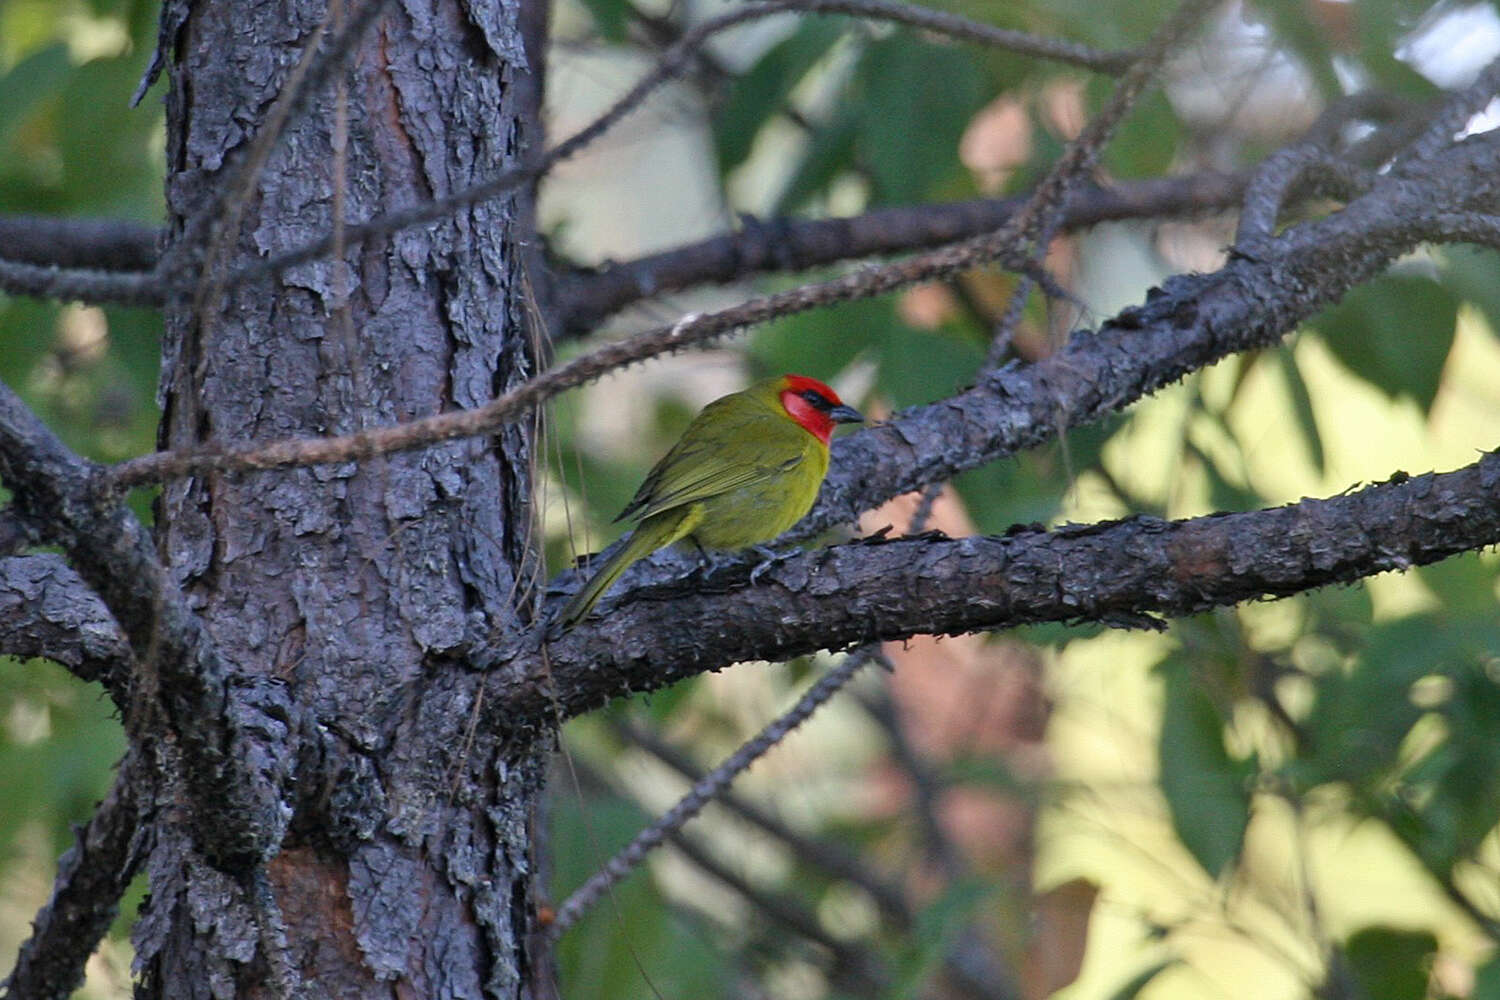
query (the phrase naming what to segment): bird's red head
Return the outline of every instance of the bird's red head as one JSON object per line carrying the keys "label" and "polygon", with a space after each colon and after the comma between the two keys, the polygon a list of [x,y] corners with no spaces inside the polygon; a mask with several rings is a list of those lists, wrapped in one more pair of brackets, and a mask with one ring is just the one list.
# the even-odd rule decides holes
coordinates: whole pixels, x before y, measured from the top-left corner
{"label": "bird's red head", "polygon": [[859,412],[844,404],[830,387],[818,380],[807,376],[789,374],[783,376],[779,399],[789,417],[817,438],[826,446],[829,442],[834,425],[844,422],[862,422],[864,418]]}

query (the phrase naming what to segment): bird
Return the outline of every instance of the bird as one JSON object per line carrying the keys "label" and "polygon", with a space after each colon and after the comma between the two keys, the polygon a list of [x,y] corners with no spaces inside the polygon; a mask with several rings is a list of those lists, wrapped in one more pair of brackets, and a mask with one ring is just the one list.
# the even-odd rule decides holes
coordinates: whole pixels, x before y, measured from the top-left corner
{"label": "bird", "polygon": [[668,545],[689,539],[701,550],[738,550],[771,540],[803,518],[812,507],[829,466],[829,442],[836,424],[864,422],[864,417],[821,381],[806,375],[786,374],[759,382],[709,403],[691,422],[675,445],[657,462],[615,522],[633,518],[639,522],[627,540],[601,564],[554,617],[554,629],[560,634],[586,617],[618,577],[640,558]]}

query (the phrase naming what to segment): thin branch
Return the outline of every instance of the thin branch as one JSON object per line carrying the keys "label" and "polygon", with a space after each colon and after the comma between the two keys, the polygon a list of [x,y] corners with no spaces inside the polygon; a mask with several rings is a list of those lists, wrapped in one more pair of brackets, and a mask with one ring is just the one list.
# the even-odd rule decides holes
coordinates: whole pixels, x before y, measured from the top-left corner
{"label": "thin branch", "polygon": [[[743,23],[787,12],[838,14],[891,21],[1042,57],[1104,70],[1130,63],[1132,53],[1103,53],[1065,42],[999,29],[941,12],[880,0],[765,0],[735,8],[692,27],[665,53],[655,67],[591,123],[549,151],[478,184],[441,198],[395,210],[363,223],[346,226],[345,238],[351,246],[371,237],[444,218],[461,208],[498,197],[533,181],[589,145],[642,105],[648,95],[690,69],[696,53],[713,35]],[[270,275],[328,253],[332,248],[331,236],[253,264],[228,277],[226,289]]]}
{"label": "thin branch", "polygon": [[690,792],[657,820],[645,828],[582,885],[558,909],[548,932],[554,938],[570,927],[610,888],[640,865],[648,853],[700,812],[744,771],[817,710],[875,655],[871,650],[862,650],[846,657],[803,694],[792,708],[774,720],[705,777],[696,782]]}
{"label": "thin branch", "polygon": [[131,512],[102,493],[100,470],[68,451],[7,386],[0,382],[0,479],[12,493],[14,509],[50,540],[60,544],[81,578],[97,593],[129,640],[139,668],[136,678],[143,696],[155,698],[168,720],[185,763],[183,767],[194,833],[201,850],[218,865],[236,869],[266,857],[279,846],[289,815],[282,796],[290,761],[277,745],[293,727],[294,706],[282,686],[233,675],[154,557],[150,538]]}
{"label": "thin branch", "polygon": [[885,0],[793,0],[789,8],[807,13],[840,14],[867,19],[893,22],[962,40],[1111,75],[1123,73],[1139,56],[1131,51],[1102,51],[1079,44],[1008,29],[970,20],[948,12]]}
{"label": "thin branch", "polygon": [[30,215],[0,215],[0,257],[16,262],[61,268],[121,272],[148,272],[157,262],[160,231],[152,227],[122,220],[78,218],[58,218]]}
{"label": "thin branch", "polygon": [[939,813],[939,803],[944,790],[941,778],[927,765],[911,742],[888,686],[875,694],[858,693],[857,700],[885,734],[894,760],[911,783],[913,805],[929,856],[936,861],[950,884],[956,883],[966,875],[968,866],[959,849],[942,825]]}
{"label": "thin branch", "polygon": [[[1482,239],[1490,229],[1481,225],[1471,237],[1453,224],[1468,204],[1495,198],[1497,147],[1493,133],[1464,140],[1443,157],[1428,162],[1421,179],[1383,178],[1373,191],[1328,218],[1305,223],[1256,248],[1256,258],[1236,257],[1217,273],[1174,278],[1143,307],[1127,311],[1096,333],[1081,332],[1060,352],[1033,366],[1005,369],[980,387],[836,442],[838,461],[806,531],[821,530],[885,499],[1040,442],[1067,428],[1099,418],[1195,369],[1238,351],[1269,345],[1294,326],[1422,241]],[[291,439],[243,449],[202,447],[143,456],[115,465],[111,479],[120,489],[195,473],[342,462],[491,432],[553,397],[637,361],[710,342],[748,325],[830,304],[875,295],[972,266],[974,241],[756,300],[713,313],[688,315],[677,323],[591,352],[520,385],[483,407],[374,428],[343,437]]]}
{"label": "thin branch", "polygon": [[831,978],[849,988],[864,990],[882,990],[890,985],[890,972],[875,953],[866,948],[830,935],[814,914],[798,901],[756,886],[680,831],[667,835],[672,845],[692,863],[747,900],[758,913],[795,934],[820,945],[830,953],[833,963]]}
{"label": "thin branch", "polygon": [[1237,247],[1247,248],[1252,244],[1273,234],[1279,217],[1294,196],[1321,194],[1349,200],[1367,192],[1378,178],[1374,172],[1335,155],[1316,143],[1303,143],[1276,151],[1259,165],[1245,192],[1240,221],[1234,241]]}
{"label": "thin branch", "polygon": [[1500,58],[1496,58],[1481,71],[1473,82],[1452,96],[1408,149],[1397,157],[1397,169],[1409,171],[1422,161],[1433,158],[1453,143],[1454,138],[1473,116],[1481,111],[1500,91]]}
{"label": "thin branch", "polygon": [[[1069,185],[1097,156],[1100,147],[1145,85],[1170,46],[1191,29],[1213,0],[1187,0],[1155,35],[1142,56],[1125,75],[1108,105],[1069,147],[1023,208],[995,233],[880,268],[867,269],[829,282],[805,286],[714,313],[691,315],[675,324],[601,349],[535,378],[478,409],[443,414],[335,438],[282,440],[262,447],[231,451],[211,446],[145,456],[117,465],[113,478],[117,487],[127,488],[192,472],[260,469],[358,459],[494,431],[518,412],[535,407],[551,397],[635,361],[709,342],[745,326],[835,303],[873,296],[998,260],[1009,262],[1028,273],[1033,269],[1029,256],[1014,249],[1034,236],[1041,213],[1065,200]],[[548,155],[553,158],[610,118],[610,111]],[[747,10],[732,11],[715,22],[746,14]],[[358,227],[349,227],[351,242]]]}
{"label": "thin branch", "polygon": [[0,558],[0,654],[19,657],[43,657],[58,662],[83,681],[101,681],[122,711],[129,704],[128,687],[133,661],[131,650],[109,610],[62,559],[52,553]]}
{"label": "thin branch", "polygon": [[1148,516],[1095,525],[954,540],[935,535],[835,546],[789,557],[759,569],[759,584],[749,583],[754,560],[735,559],[707,571],[631,590],[614,601],[612,609],[548,644],[551,682],[543,686],[530,670],[531,656],[520,646],[475,652],[476,665],[494,672],[487,704],[509,726],[550,721],[557,710],[576,716],[624,693],[655,690],[687,677],[749,659],[779,660],[823,649],[930,633],[955,634],[1045,621],[1096,622],[1119,627],[1157,628],[1162,619],[1268,597],[1282,596],[1433,562],[1500,542],[1500,507],[1492,502],[1500,483],[1500,453],[1490,453],[1471,466],[1450,473],[1405,477],[1344,495],[1258,511],[1165,522]]}
{"label": "thin branch", "polygon": [[52,1000],[69,997],[83,982],[86,962],[106,934],[117,913],[119,903],[144,858],[152,798],[150,773],[132,750],[122,762],[111,789],[86,826],[75,830],[75,843],[59,861],[51,898],[34,919],[32,936],[21,945],[14,968],[0,988],[7,1000]]}
{"label": "thin branch", "polygon": [[[758,274],[798,271],[866,257],[932,248],[998,229],[1008,223],[1031,195],[1002,199],[980,199],[955,203],[883,208],[843,219],[749,221],[742,229],[635,260],[572,273],[562,280],[562,333],[580,336],[611,314],[645,298],[707,284],[723,284]],[[1074,192],[1062,212],[1062,230],[1078,230],[1112,220],[1177,217],[1234,208],[1242,197],[1248,175],[1205,172],[1186,176],[1131,182]]]}
{"label": "thin branch", "polygon": [[[868,894],[886,918],[897,927],[909,929],[915,920],[902,890],[837,843],[806,835],[790,828],[785,822],[753,802],[726,789],[716,797],[720,804],[744,820],[783,842],[793,854],[830,875],[853,884]],[[639,747],[697,786],[706,776],[688,755],[643,726],[621,721],[615,728],[622,738]]]}
{"label": "thin branch", "polygon": [[151,306],[164,301],[156,273],[104,271],[33,264],[0,258],[0,292],[37,298],[84,301],[88,303]]}

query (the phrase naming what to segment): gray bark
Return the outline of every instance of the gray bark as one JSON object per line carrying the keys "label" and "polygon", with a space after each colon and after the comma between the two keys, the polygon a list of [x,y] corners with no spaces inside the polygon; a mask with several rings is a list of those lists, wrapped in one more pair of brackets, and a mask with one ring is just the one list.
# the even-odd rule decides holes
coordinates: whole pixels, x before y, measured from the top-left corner
{"label": "gray bark", "polygon": [[[284,683],[299,712],[284,752],[296,757],[298,784],[286,792],[290,823],[267,868],[294,967],[320,996],[530,996],[539,963],[529,950],[532,820],[549,730],[512,742],[501,729],[463,735],[475,688],[431,683],[467,634],[502,634],[521,625],[520,584],[532,570],[529,433],[520,425],[495,436],[343,467],[177,481],[165,489],[157,511],[160,559],[237,676]],[[294,268],[276,280],[246,284],[198,307],[191,299],[168,304],[163,369],[164,447],[333,433],[481,404],[535,372],[521,298],[521,242],[531,226],[526,195],[474,206],[441,223],[367,243],[342,257]],[[393,1],[354,51],[347,83],[348,144],[344,218],[353,220],[457,190],[515,161],[526,144],[539,142],[517,3]],[[199,0],[177,33],[168,63],[168,228],[175,241],[194,230],[187,220],[221,190],[327,9],[320,0],[275,3]],[[150,861],[151,897],[134,934],[145,997],[272,996],[258,922],[230,864],[200,855],[202,838],[170,811],[159,820]],[[222,262],[230,270],[326,233],[333,219],[335,87],[324,86],[273,149]]]}

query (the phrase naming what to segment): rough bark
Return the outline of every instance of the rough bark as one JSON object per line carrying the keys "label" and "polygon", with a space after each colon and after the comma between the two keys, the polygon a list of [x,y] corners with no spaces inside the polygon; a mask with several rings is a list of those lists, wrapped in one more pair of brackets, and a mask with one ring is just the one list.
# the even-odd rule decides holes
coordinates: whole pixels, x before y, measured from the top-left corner
{"label": "rough bark", "polygon": [[[464,634],[517,628],[520,583],[531,569],[529,434],[519,425],[490,439],[463,441],[376,462],[268,475],[202,477],[170,484],[158,504],[160,558],[238,676],[282,682],[299,708],[300,728],[290,737],[298,774],[287,834],[269,866],[269,881],[286,926],[290,964],[324,996],[528,996],[536,963],[529,951],[531,818],[550,735],[544,727],[522,742],[497,729],[462,737],[473,691],[429,685]],[[279,279],[168,305],[163,370],[164,446],[342,431],[482,404],[535,371],[521,300],[521,244],[530,225],[525,198],[474,206],[439,224],[372,241],[338,258],[294,268]],[[389,204],[439,197],[509,165],[538,137],[525,119],[536,103],[519,82],[529,66],[514,2],[391,2],[357,47],[347,77],[348,148],[342,217],[367,218]],[[324,3],[199,1],[175,35],[168,65],[168,232],[180,242],[194,213],[221,189],[326,12]],[[191,830],[169,815],[158,821],[150,862],[151,898],[134,932],[144,997],[272,996],[257,920],[238,879],[203,857]],[[333,168],[337,88],[327,85],[275,146],[223,256],[232,269],[328,231],[342,183]]]}
{"label": "rough bark", "polygon": [[1056,529],[1020,528],[1005,536],[953,539],[934,533],[906,538],[878,538],[799,553],[763,566],[745,557],[694,570],[692,557],[665,553],[629,572],[598,614],[547,644],[547,674],[526,670],[531,657],[503,646],[492,651],[494,704],[505,706],[503,716],[511,725],[589,711],[613,697],[655,689],[745,659],[781,660],[811,652],[928,633],[953,634],[1046,621],[1103,623],[1120,627],[1165,628],[1163,619],[1271,596],[1285,596],[1386,571],[1402,570],[1500,542],[1500,510],[1493,501],[1500,481],[1500,452],[1457,471],[1394,479],[1356,492],[1264,510],[1170,521],[1147,517]]}

